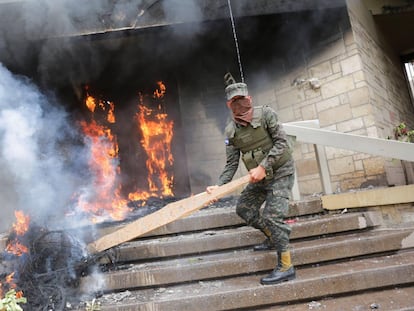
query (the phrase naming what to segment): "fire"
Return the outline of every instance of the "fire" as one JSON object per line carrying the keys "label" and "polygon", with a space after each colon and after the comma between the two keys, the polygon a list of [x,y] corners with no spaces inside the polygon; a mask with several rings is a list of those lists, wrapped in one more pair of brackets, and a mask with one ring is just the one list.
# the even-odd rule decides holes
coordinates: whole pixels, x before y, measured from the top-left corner
{"label": "fire", "polygon": [[20,256],[25,253],[28,253],[28,248],[19,242],[17,241],[13,241],[13,242],[8,244],[6,247],[6,251],[17,256]]}
{"label": "fire", "polygon": [[173,183],[173,175],[168,172],[168,168],[171,168],[174,162],[171,150],[171,144],[173,136],[173,130],[174,122],[168,120],[168,115],[163,110],[163,100],[166,93],[166,85],[161,81],[157,81],[158,88],[153,92],[152,97],[154,101],[151,106],[156,106],[156,109],[150,108],[145,104],[145,95],[139,94],[138,112],[136,114],[137,128],[141,135],[141,144],[147,155],[146,166],[148,170],[148,175],[147,179],[150,193],[139,191],[132,193],[128,196],[130,200],[145,200],[152,195],[158,195],[169,196],[173,195],[172,187]]}
{"label": "fire", "polygon": [[92,96],[88,95],[85,101],[85,103],[88,109],[92,112],[94,112],[96,107],[95,99]]}
{"label": "fire", "polygon": [[13,224],[13,228],[14,232],[18,235],[22,235],[27,231],[29,227],[30,217],[25,215],[22,211],[15,211],[16,222]]}
{"label": "fire", "polygon": [[111,123],[115,123],[115,116],[114,112],[115,106],[113,102],[108,102],[109,108],[107,119],[108,122]]}
{"label": "fire", "polygon": [[[84,121],[80,122],[81,127],[90,144],[90,148],[91,156],[89,162],[89,167],[93,177],[93,188],[95,193],[91,195],[79,197],[78,204],[81,209],[94,216],[93,222],[97,221],[96,216],[104,216],[108,215],[114,219],[121,221],[130,210],[127,206],[127,200],[120,198],[121,186],[118,181],[119,170],[118,163],[118,144],[109,125],[115,123],[115,116],[114,111],[115,107],[114,103],[107,101],[97,100],[87,93],[85,100],[85,105],[94,114],[99,107],[100,116],[104,116],[104,121],[99,119],[100,123],[95,119],[93,114],[90,122]],[[105,122],[108,124],[100,124]]]}
{"label": "fire", "polygon": [[85,104],[89,111],[93,113],[95,112],[97,106],[98,107],[99,107],[101,112],[106,113],[106,121],[109,123],[115,123],[115,113],[114,115],[115,106],[113,102],[109,101],[98,100],[96,99],[92,96],[88,94],[87,93],[85,101]]}
{"label": "fire", "polygon": [[[28,247],[23,244],[20,240],[26,233],[28,231],[30,222],[30,217],[26,215],[21,211],[15,211],[15,215],[16,219],[15,223],[12,225],[12,230],[15,235],[14,239],[8,242],[6,246],[6,251],[9,253],[19,257],[29,252]],[[13,278],[15,273],[13,272],[6,276],[5,281],[5,285],[7,284],[8,288],[16,288],[16,284],[14,282]],[[0,299],[3,295],[3,283],[0,282]]]}
{"label": "fire", "polygon": [[[8,288],[16,288],[16,284],[13,281],[13,277],[15,273],[16,272],[11,272],[13,273],[8,274],[5,279],[5,286],[6,284]],[[3,285],[0,281],[0,298],[2,298],[4,296]]]}
{"label": "fire", "polygon": [[28,248],[19,241],[19,238],[23,236],[27,231],[29,227],[30,219],[30,217],[26,215],[21,211],[15,211],[16,222],[12,225],[13,231],[16,234],[16,238],[8,243],[6,247],[6,251],[17,256],[20,256],[25,253],[28,253]]}
{"label": "fire", "polygon": [[130,209],[127,206],[127,200],[120,198],[120,186],[117,179],[119,173],[118,160],[118,145],[115,137],[112,133],[111,129],[103,125],[98,124],[95,119],[89,123],[82,121],[81,126],[84,133],[89,138],[91,149],[91,156],[89,162],[89,167],[94,177],[93,183],[95,194],[93,198],[89,199],[82,197],[79,200],[79,205],[85,211],[97,216],[102,216],[106,213],[114,219],[119,220],[123,219]]}
{"label": "fire", "polygon": [[19,291],[15,293],[17,294],[15,295],[17,299],[22,298],[23,298],[23,294],[24,296],[23,291]]}
{"label": "fire", "polygon": [[148,181],[150,191],[154,193],[161,192],[162,195],[173,195],[172,188],[173,177],[168,175],[166,168],[167,168],[167,164],[172,165],[173,163],[173,158],[171,152],[171,143],[173,136],[173,122],[167,120],[167,114],[163,113],[159,109],[156,111],[144,106],[141,99],[141,103],[139,106],[139,111],[137,114],[137,118],[143,137],[141,141],[142,145],[146,152],[148,157],[146,164],[149,172]]}
{"label": "fire", "polygon": [[166,87],[162,81],[158,81],[157,84],[159,88],[155,90],[153,94],[154,98],[159,98],[157,99],[163,98],[166,92]]}
{"label": "fire", "polygon": [[[88,122],[84,121],[80,123],[83,132],[90,142],[91,154],[89,166],[94,178],[93,184],[95,193],[87,197],[83,196],[79,198],[78,203],[84,211],[96,216],[108,214],[114,219],[122,220],[130,210],[127,206],[128,200],[121,197],[121,185],[119,181],[120,171],[118,164],[119,160],[119,154],[117,138],[112,132],[110,125],[116,123],[115,114],[115,103],[108,101],[96,99],[88,93],[90,87],[86,87],[85,105],[92,114],[92,119]],[[147,155],[146,165],[148,170],[148,178],[149,192],[142,190],[138,190],[127,195],[129,200],[145,200],[154,195],[173,195],[172,189],[173,177],[167,172],[174,162],[171,151],[171,143],[173,136],[173,122],[168,120],[167,114],[162,111],[163,99],[166,93],[166,87],[163,82],[157,81],[157,88],[152,95],[152,99],[158,105],[157,109],[151,109],[144,104],[144,96],[140,95],[140,101],[135,118],[138,124],[137,129],[142,135],[141,144]]]}
{"label": "fire", "polygon": [[12,272],[12,273],[6,276],[6,283],[9,284],[10,288],[16,288],[16,286],[13,281],[13,279],[15,272]]}

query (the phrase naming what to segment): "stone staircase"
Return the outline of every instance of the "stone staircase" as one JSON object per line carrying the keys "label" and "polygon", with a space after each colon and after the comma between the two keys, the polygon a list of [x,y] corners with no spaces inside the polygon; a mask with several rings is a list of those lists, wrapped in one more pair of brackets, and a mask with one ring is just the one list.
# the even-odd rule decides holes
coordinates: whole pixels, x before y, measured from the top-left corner
{"label": "stone staircase", "polygon": [[[264,286],[259,283],[260,278],[274,268],[276,260],[275,251],[253,252],[252,246],[263,241],[263,235],[258,231],[244,225],[243,221],[235,214],[234,206],[204,209],[186,218],[180,219],[133,241],[123,244],[109,252],[110,256],[103,258],[102,264],[109,268],[103,273],[84,277],[80,283],[85,292],[98,280],[105,280],[105,292],[97,300],[101,305],[101,310],[175,310],[179,311],[236,310],[388,310],[414,310],[414,230],[409,227],[399,228],[383,226],[382,211],[374,210],[329,213],[322,208],[320,199],[292,203],[289,218],[292,228],[291,241],[292,259],[297,271],[297,279],[277,285]],[[118,228],[100,228],[100,236]]]}

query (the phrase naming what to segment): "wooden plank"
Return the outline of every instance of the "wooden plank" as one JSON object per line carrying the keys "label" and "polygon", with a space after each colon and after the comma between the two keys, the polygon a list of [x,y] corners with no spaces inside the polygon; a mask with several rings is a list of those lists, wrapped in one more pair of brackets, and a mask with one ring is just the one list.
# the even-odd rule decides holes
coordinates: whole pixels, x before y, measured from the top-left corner
{"label": "wooden plank", "polygon": [[385,205],[407,203],[414,202],[414,185],[407,185],[403,186],[399,186],[386,188],[380,188],[369,190],[343,193],[339,194],[325,195],[321,197],[323,208],[330,210],[335,210],[349,208],[365,207]]}
{"label": "wooden plank", "polygon": [[222,197],[234,191],[245,184],[249,182],[250,176],[246,175],[242,177],[219,187],[210,194],[206,192],[201,193],[175,202],[168,204],[161,209],[155,212],[130,223],[118,230],[102,237],[88,245],[88,251],[92,253],[97,253],[118,245],[131,240],[171,222],[178,219],[185,217],[207,205],[209,202]]}

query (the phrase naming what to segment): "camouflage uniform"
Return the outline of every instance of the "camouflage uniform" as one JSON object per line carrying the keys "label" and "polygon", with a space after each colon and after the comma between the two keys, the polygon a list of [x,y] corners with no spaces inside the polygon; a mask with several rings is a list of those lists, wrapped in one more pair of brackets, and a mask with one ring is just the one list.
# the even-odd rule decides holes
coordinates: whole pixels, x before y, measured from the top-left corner
{"label": "camouflage uniform", "polygon": [[[247,224],[262,231],[268,237],[270,241],[279,252],[288,251],[289,237],[291,230],[290,226],[283,222],[288,212],[289,200],[294,180],[294,163],[290,153],[288,159],[280,166],[277,164],[282,156],[290,147],[285,133],[278,121],[276,112],[268,106],[263,107],[254,107],[254,109],[263,109],[261,120],[262,124],[269,134],[273,144],[271,148],[260,163],[270,174],[264,179],[256,183],[249,183],[242,192],[238,201],[236,211],[239,216],[245,220]],[[228,130],[231,126],[239,127],[235,130],[243,131],[243,127],[233,121],[226,129],[226,164],[222,173],[220,176],[218,185],[222,185],[231,181],[238,168],[241,153],[240,149],[228,142],[232,132]],[[265,202],[263,210],[261,212],[261,206]]]}

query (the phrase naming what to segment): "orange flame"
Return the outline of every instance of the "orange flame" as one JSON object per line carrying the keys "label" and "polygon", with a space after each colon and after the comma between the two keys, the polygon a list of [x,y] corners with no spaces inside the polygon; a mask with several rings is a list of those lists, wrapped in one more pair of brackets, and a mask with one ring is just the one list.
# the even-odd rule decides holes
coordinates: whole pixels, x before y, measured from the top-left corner
{"label": "orange flame", "polygon": [[[106,116],[107,122],[111,123],[115,123],[115,113],[114,115],[115,106],[113,102],[109,101],[98,100],[94,98],[94,97],[87,93],[86,96],[85,100],[85,104],[89,111],[93,112],[94,113],[97,107],[104,113],[106,113]],[[88,85],[87,87],[86,85],[86,92],[89,88]]]}
{"label": "orange flame", "polygon": [[92,96],[88,95],[85,101],[85,103],[88,109],[92,112],[94,112],[96,107],[95,99]]}
{"label": "orange flame", "polygon": [[21,243],[15,240],[7,245],[6,247],[6,251],[17,256],[21,256],[24,253],[28,253],[28,248]]}
{"label": "orange flame", "polygon": [[120,198],[120,185],[117,186],[117,178],[119,169],[117,165],[118,149],[118,145],[114,136],[109,128],[98,124],[94,119],[89,123],[84,121],[80,123],[83,131],[91,141],[91,157],[89,163],[90,169],[94,176],[94,190],[97,196],[90,201],[83,198],[79,198],[79,204],[83,210],[97,216],[102,216],[105,212],[113,218],[119,220],[123,219],[130,209],[126,206],[127,200]]}
{"label": "orange flame", "polygon": [[115,116],[114,112],[115,106],[113,102],[108,102],[109,108],[108,114],[107,117],[107,121],[110,123],[115,123]]}
{"label": "orange flame", "polygon": [[12,225],[13,229],[13,231],[17,236],[16,238],[8,243],[6,247],[6,251],[17,256],[21,256],[24,253],[28,253],[28,247],[27,247],[20,242],[19,241],[19,237],[24,235],[27,231],[28,230],[30,221],[30,217],[25,215],[22,211],[15,211],[16,222]]}
{"label": "orange flame", "polygon": [[[26,215],[21,211],[15,211],[16,222],[12,225],[13,231],[16,235],[16,237],[6,245],[6,251],[17,256],[20,256],[25,253],[29,253],[29,249],[19,241],[19,237],[23,236],[27,232],[29,228],[30,221],[30,217]],[[5,281],[9,288],[16,288],[16,285],[13,280],[14,272],[6,276]],[[0,281],[0,298],[3,297],[3,285]]]}
{"label": "orange flame", "polygon": [[162,81],[158,81],[157,84],[159,88],[160,89],[156,89],[153,94],[153,97],[158,99],[163,98],[166,92],[166,87]]}
{"label": "orange flame", "polygon": [[[95,195],[91,198],[80,197],[78,201],[79,206],[85,211],[92,215],[92,221],[97,222],[96,216],[103,216],[108,215],[114,219],[119,220],[123,219],[130,209],[126,206],[127,200],[120,198],[121,187],[118,183],[117,178],[119,174],[119,168],[117,164],[118,154],[118,144],[115,137],[109,127],[98,123],[94,118],[90,123],[85,121],[79,122],[84,133],[90,139],[91,157],[89,161],[89,166],[94,178],[94,187]],[[94,113],[98,107],[100,112],[104,113],[106,121],[111,124],[116,122],[114,113],[115,107],[114,102],[97,100],[92,96],[88,94],[85,99],[85,104],[89,110]],[[87,85],[86,90],[90,89]]]}
{"label": "orange flame", "polygon": [[7,284],[9,284],[10,288],[16,288],[16,283],[15,285],[13,279],[15,272],[13,272],[5,277],[7,278],[5,279]]}
{"label": "orange flame", "polygon": [[13,228],[14,232],[18,235],[22,235],[27,232],[27,231],[29,227],[30,217],[25,215],[22,211],[15,211],[16,222],[13,224]]}
{"label": "orange flame", "polygon": [[22,298],[24,296],[23,291],[19,290],[21,291],[17,291],[15,295],[17,299]]}
{"label": "orange flame", "polygon": [[[13,275],[14,277],[15,272],[13,272],[6,276],[5,281],[5,285],[7,284],[9,289],[14,289],[18,286],[14,283],[13,279]],[[4,296],[3,285],[0,281],[0,299]],[[21,291],[21,295],[20,297],[23,297],[23,293]],[[16,296],[18,299],[19,297],[17,297],[17,293],[16,292]]]}
{"label": "orange flame", "polygon": [[[87,94],[85,104],[93,114],[92,122],[81,122],[81,126],[84,133],[91,141],[91,157],[89,165],[95,177],[94,182],[94,189],[97,195],[96,199],[89,200],[84,198],[79,198],[79,205],[84,210],[96,216],[102,215],[104,211],[115,219],[122,220],[130,209],[126,207],[127,200],[120,197],[121,185],[118,185],[119,168],[117,164],[118,156],[118,145],[116,139],[109,127],[101,124],[102,122],[115,123],[115,103],[97,99]],[[139,129],[142,133],[142,145],[148,156],[146,163],[148,170],[148,180],[150,193],[140,190],[128,195],[128,200],[147,200],[152,194],[173,195],[172,188],[173,177],[168,175],[167,167],[173,165],[173,158],[171,152],[171,143],[173,135],[173,122],[167,120],[167,114],[161,112],[162,106],[162,100],[166,92],[166,88],[163,82],[157,81],[157,89],[152,93],[152,98],[159,103],[158,110],[155,111],[143,105],[143,96],[140,97],[139,111],[136,115],[136,119],[139,123]],[[104,113],[105,120],[97,121],[94,116],[98,111]]]}
{"label": "orange flame", "polygon": [[[166,169],[168,164],[173,165],[173,158],[171,152],[171,143],[173,136],[173,122],[167,120],[167,114],[155,111],[146,107],[141,104],[137,116],[143,137],[141,142],[148,156],[146,163],[149,172],[148,181],[150,191],[154,193],[161,191],[162,195],[173,195],[172,188],[173,177],[168,175]],[[157,186],[157,180],[161,184]]]}
{"label": "orange flame", "polygon": [[[172,187],[173,181],[173,175],[168,173],[168,167],[173,165],[174,160],[171,151],[171,144],[173,136],[173,130],[174,122],[168,120],[168,115],[162,111],[163,107],[163,98],[166,93],[166,87],[163,82],[157,81],[158,88],[153,93],[153,97],[158,105],[156,110],[147,107],[144,103],[144,97],[141,93],[139,99],[138,111],[136,117],[139,129],[142,134],[141,144],[146,152],[147,156],[146,166],[148,170],[148,179],[149,189],[151,193],[166,196],[173,195]],[[134,198],[136,194],[129,194],[130,199]]]}

